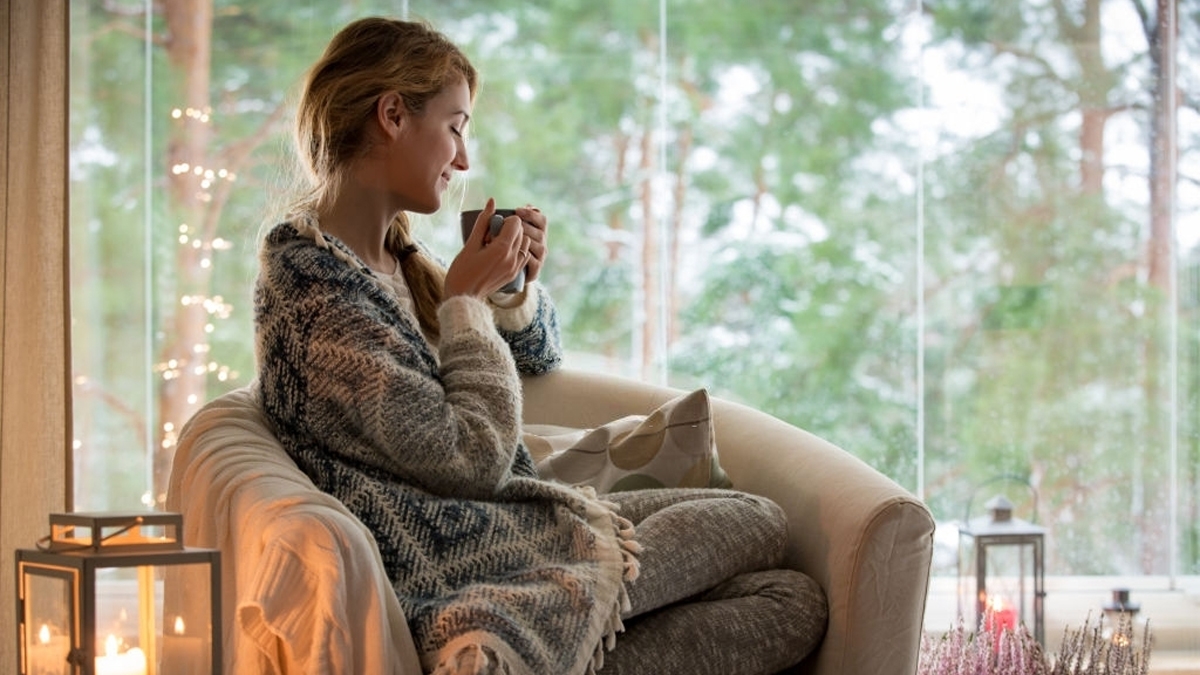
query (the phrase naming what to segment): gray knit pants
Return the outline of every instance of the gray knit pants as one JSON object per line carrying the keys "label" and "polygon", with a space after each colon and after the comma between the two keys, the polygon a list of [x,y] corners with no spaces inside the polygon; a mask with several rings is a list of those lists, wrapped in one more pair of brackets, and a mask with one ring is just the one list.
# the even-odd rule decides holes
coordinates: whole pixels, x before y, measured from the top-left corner
{"label": "gray knit pants", "polygon": [[604,496],[620,505],[620,514],[634,522],[643,552],[639,555],[640,577],[627,585],[632,608],[625,617],[626,632],[618,636],[615,649],[605,655],[602,675],[656,674],[721,675],[770,675],[796,664],[820,642],[828,618],[824,594],[812,579],[794,570],[781,569],[786,538],[786,518],[781,508],[766,498],[728,490],[672,489],[612,493]]}

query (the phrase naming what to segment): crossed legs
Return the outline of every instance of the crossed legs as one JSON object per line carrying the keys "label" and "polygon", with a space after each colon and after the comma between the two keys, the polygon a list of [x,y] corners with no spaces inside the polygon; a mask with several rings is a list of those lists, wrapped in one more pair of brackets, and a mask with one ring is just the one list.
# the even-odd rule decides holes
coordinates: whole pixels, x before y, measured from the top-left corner
{"label": "crossed legs", "polygon": [[641,576],[627,586],[632,608],[625,616],[626,632],[618,637],[615,649],[606,655],[601,675],[662,674],[764,675],[780,671],[800,661],[819,642],[828,616],[823,592],[812,579],[798,572],[781,568],[786,537],[786,519],[780,507],[765,498],[729,490],[673,489],[614,493],[604,496],[620,505],[620,513],[634,523],[643,551],[639,556]]}

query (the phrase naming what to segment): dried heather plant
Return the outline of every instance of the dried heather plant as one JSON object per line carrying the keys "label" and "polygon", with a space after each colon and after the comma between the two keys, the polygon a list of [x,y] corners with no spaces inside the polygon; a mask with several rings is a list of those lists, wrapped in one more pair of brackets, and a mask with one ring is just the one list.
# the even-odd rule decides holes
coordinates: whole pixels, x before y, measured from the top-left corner
{"label": "dried heather plant", "polygon": [[927,635],[923,638],[919,662],[918,675],[1051,675],[1040,646],[1023,626],[1019,631],[1003,630],[996,639],[991,631],[969,632],[961,619],[953,629],[936,639]]}
{"label": "dried heather plant", "polygon": [[1092,628],[1090,615],[1079,631],[1067,630],[1049,675],[1147,675],[1149,671],[1150,652],[1152,639],[1148,624],[1144,627],[1140,645],[1135,645],[1135,631],[1131,616],[1123,615],[1111,635],[1105,636],[1103,616]]}
{"label": "dried heather plant", "polygon": [[[954,628],[936,639],[927,634],[923,638],[919,662],[918,675],[986,675],[986,664],[980,662],[982,656],[990,652],[990,634],[984,634],[978,641],[974,634],[966,630],[961,619]],[[982,640],[988,642],[987,648],[980,648]]]}
{"label": "dried heather plant", "polygon": [[1015,631],[1005,629],[996,639],[991,631],[969,632],[961,619],[952,629],[938,638],[926,634],[922,640],[919,660],[918,675],[1148,675],[1151,640],[1148,624],[1144,629],[1140,645],[1135,645],[1132,619],[1124,616],[1112,635],[1105,636],[1103,616],[1093,628],[1090,615],[1081,629],[1065,631],[1061,646],[1053,662],[1049,661],[1041,647],[1024,626]]}

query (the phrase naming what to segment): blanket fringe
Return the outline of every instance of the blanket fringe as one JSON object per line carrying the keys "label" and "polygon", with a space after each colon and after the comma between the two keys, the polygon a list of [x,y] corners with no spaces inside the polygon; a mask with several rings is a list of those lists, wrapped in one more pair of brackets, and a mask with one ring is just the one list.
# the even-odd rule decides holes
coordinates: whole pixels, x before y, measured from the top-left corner
{"label": "blanket fringe", "polygon": [[[616,503],[600,498],[592,487],[580,485],[575,487],[587,497],[586,515],[593,524],[600,517],[607,516],[615,533],[622,564],[622,581],[619,585],[618,594],[615,605],[612,609],[602,638],[596,646],[586,671],[587,675],[595,675],[595,672],[603,667],[605,652],[615,648],[618,633],[624,632],[624,626],[621,615],[631,609],[631,605],[626,584],[637,579],[640,572],[638,556],[644,549],[635,537],[636,531],[634,524],[628,519],[618,514],[619,507]],[[602,509],[604,513],[597,513]]]}
{"label": "blanket fringe", "polygon": [[[617,537],[623,564],[623,581],[630,582],[636,580],[641,572],[637,556],[642,552],[643,548],[636,540],[636,532],[634,524],[628,519],[618,514],[620,506],[614,502],[600,498],[592,486],[582,485],[576,485],[576,489],[588,499],[588,505],[585,509],[589,522],[595,523],[597,514],[590,509],[597,508],[602,508],[610,520]],[[620,610],[627,610],[628,601],[626,597]]]}
{"label": "blanket fringe", "polygon": [[430,661],[423,660],[423,669],[431,675],[515,675],[519,673],[530,675],[521,665],[520,657],[507,646],[491,635],[480,633],[474,633],[461,636],[447,644],[439,653],[431,656],[436,665],[430,666]]}

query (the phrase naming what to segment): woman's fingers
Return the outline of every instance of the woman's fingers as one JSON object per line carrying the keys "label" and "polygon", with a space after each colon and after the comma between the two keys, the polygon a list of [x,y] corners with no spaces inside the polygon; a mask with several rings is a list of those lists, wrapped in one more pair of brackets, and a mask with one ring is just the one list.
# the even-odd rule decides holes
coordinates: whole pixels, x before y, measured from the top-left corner
{"label": "woman's fingers", "polygon": [[532,281],[537,278],[544,263],[548,252],[547,239],[547,229],[548,221],[545,215],[538,209],[530,205],[516,209],[517,214],[523,219],[523,230],[529,240],[527,248],[528,256],[526,267],[526,281]]}

